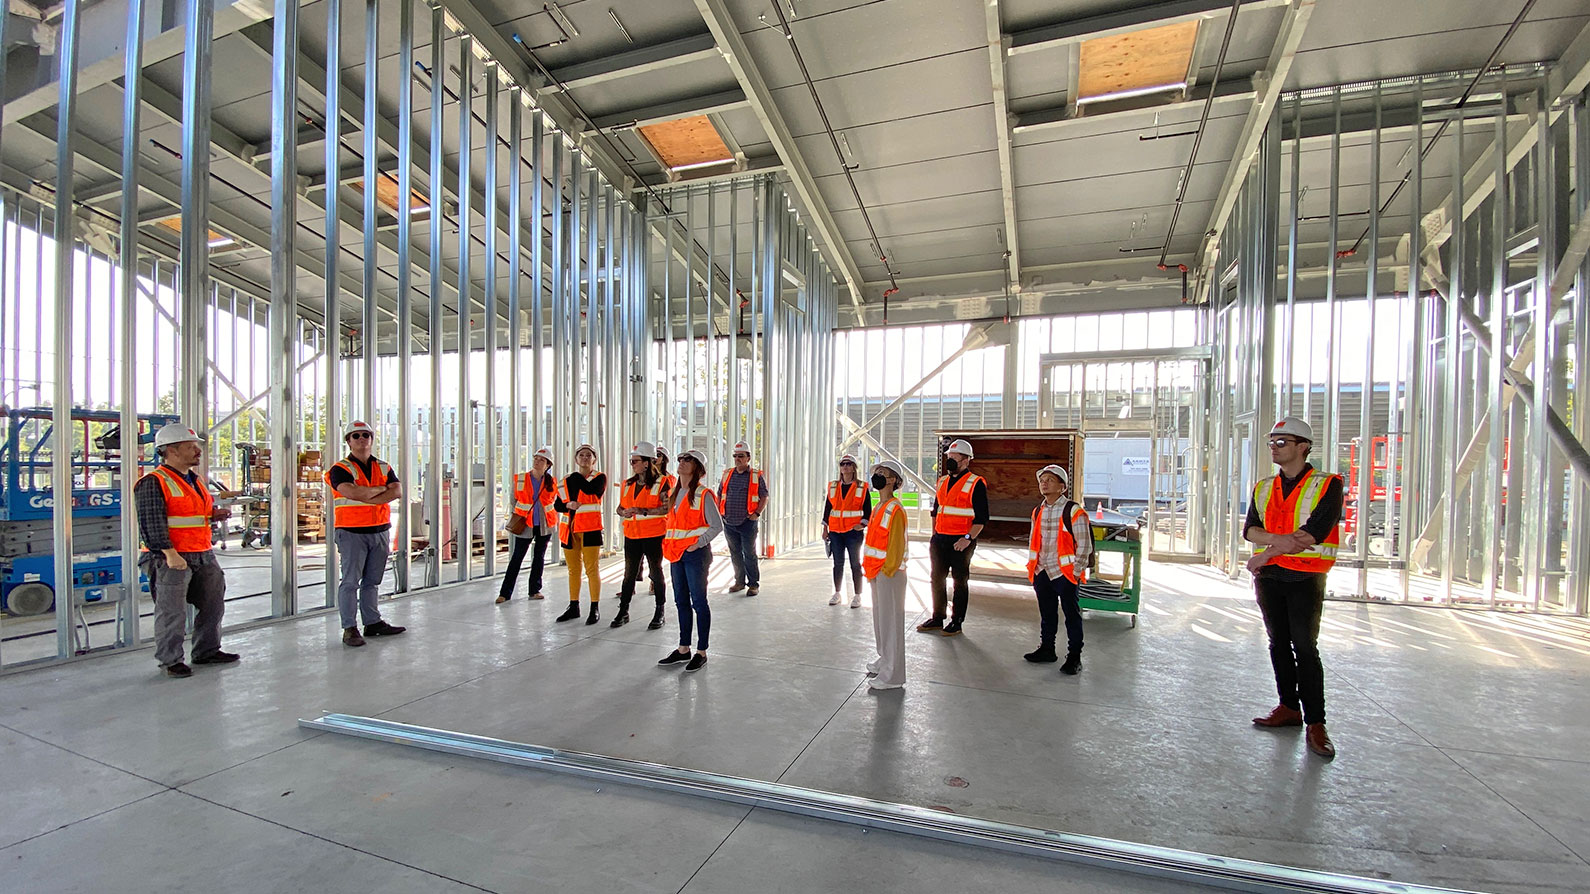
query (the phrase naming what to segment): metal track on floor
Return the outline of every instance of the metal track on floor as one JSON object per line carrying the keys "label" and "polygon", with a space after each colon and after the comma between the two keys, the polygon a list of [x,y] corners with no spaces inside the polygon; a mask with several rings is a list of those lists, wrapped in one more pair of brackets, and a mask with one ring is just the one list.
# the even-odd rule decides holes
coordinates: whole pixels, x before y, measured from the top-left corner
{"label": "metal track on floor", "polygon": [[301,727],[445,753],[694,796],[1055,861],[1088,865],[1226,890],[1253,892],[1322,892],[1326,894],[1463,894],[1455,889],[1392,882],[1204,854],[1196,852],[995,822],[912,806],[763,781],[644,762],[564,750],[353,715],[334,713],[298,721]]}

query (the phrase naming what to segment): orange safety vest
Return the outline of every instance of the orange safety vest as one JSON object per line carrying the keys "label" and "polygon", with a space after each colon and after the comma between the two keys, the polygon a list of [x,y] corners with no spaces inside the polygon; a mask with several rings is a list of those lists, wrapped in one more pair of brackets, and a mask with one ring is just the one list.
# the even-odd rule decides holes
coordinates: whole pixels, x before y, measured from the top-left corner
{"label": "orange safety vest", "polygon": [[[649,510],[664,506],[664,483],[660,478],[651,488],[643,488],[638,481],[627,481],[621,492],[620,507],[626,509]],[[663,514],[623,519],[624,536],[628,539],[644,539],[666,536],[668,518]]]}
{"label": "orange safety vest", "polygon": [[[574,504],[574,509],[568,514],[571,519],[571,528],[573,533],[582,533],[602,530],[602,496],[593,496],[582,491],[571,500],[568,493],[566,476],[559,484],[565,505]],[[566,530],[564,540],[569,540]]]}
{"label": "orange safety vest", "polygon": [[967,472],[958,486],[950,488],[950,476],[941,477],[938,482],[935,503],[937,510],[934,523],[934,533],[962,536],[968,534],[974,522],[973,493],[977,485],[984,481],[980,477]]}
{"label": "orange safety vest", "polygon": [[868,491],[866,483],[858,480],[852,483],[849,495],[844,494],[841,482],[836,480],[830,483],[828,498],[830,508],[828,526],[831,533],[843,534],[849,532],[861,523]]}
{"label": "orange safety vest", "polygon": [[[515,502],[513,514],[524,518],[527,524],[532,524],[534,515],[534,502],[538,499],[534,491],[535,476],[533,472],[527,472],[515,477]],[[556,491],[552,488],[542,488],[539,499],[542,505],[544,518],[553,518],[552,506],[556,498]]]}
{"label": "orange safety vest", "polygon": [[[370,527],[390,524],[391,513],[389,504],[373,505],[337,495],[333,486],[333,523],[335,528]],[[354,483],[363,486],[384,487],[388,482],[392,467],[377,459],[372,462],[372,475],[367,476],[350,457],[333,464],[332,468],[342,468],[354,478]],[[331,486],[330,468],[322,475],[326,485]]]}
{"label": "orange safety vest", "polygon": [[881,572],[886,559],[892,528],[897,519],[903,524],[905,520],[902,505],[897,498],[892,497],[874,511],[867,528],[863,548],[863,573],[868,580],[875,579]]}
{"label": "orange safety vest", "polygon": [[677,477],[671,474],[663,474],[658,478],[663,485],[664,492],[672,494],[677,487]]}
{"label": "orange safety vest", "polygon": [[[1340,477],[1309,468],[1288,497],[1282,496],[1281,475],[1259,482],[1255,487],[1253,498],[1256,511],[1266,531],[1273,533],[1290,533],[1302,527],[1319,504],[1332,481]],[[1323,541],[1301,552],[1273,558],[1267,563],[1291,570],[1314,573],[1326,573],[1334,566],[1339,542],[1339,526],[1333,528]]]}
{"label": "orange safety vest", "polygon": [[[756,514],[759,510],[762,502],[759,485],[763,472],[753,466],[749,470],[750,476],[747,497],[747,515]],[[720,489],[720,493],[726,497],[729,483],[736,470],[731,468],[724,473]]]}
{"label": "orange safety vest", "polygon": [[[1076,542],[1071,528],[1079,514],[1086,518],[1086,511],[1077,504],[1072,503],[1073,510],[1067,518],[1063,518],[1057,537],[1056,544],[1062,574],[1074,584],[1080,585],[1086,581],[1086,569],[1078,564],[1076,558]],[[1027,567],[1029,581],[1033,582],[1040,567],[1041,533],[1041,517],[1044,507],[1041,503],[1034,511],[1032,518]]]}
{"label": "orange safety vest", "polygon": [[695,502],[672,500],[666,520],[665,538],[663,546],[664,556],[671,562],[679,561],[687,550],[708,530],[704,506],[707,499],[717,500],[716,496],[711,489],[698,486]]}
{"label": "orange safety vest", "polygon": [[170,538],[173,548],[180,552],[205,552],[212,550],[211,521],[214,500],[207,489],[190,484],[183,475],[163,464],[148,473],[159,479],[165,501]]}

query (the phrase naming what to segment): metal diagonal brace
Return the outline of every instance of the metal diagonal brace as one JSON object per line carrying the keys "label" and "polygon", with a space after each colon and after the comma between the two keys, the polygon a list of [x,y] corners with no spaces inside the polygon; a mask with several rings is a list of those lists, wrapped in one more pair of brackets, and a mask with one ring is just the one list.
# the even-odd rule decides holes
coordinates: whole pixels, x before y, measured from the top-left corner
{"label": "metal diagonal brace", "polygon": [[1252,892],[1322,892],[1326,894],[1456,894],[1448,889],[1370,879],[991,821],[919,807],[746,778],[533,745],[346,714],[328,714],[314,720],[300,719],[300,727],[462,756],[760,808],[1031,857],[1167,879],[1214,888]]}
{"label": "metal diagonal brace", "polygon": [[839,446],[841,453],[859,440],[865,434],[902,406],[923,387],[965,354],[982,348],[1003,346],[1011,343],[1013,324],[990,322],[969,330],[961,346],[941,363],[904,391],[894,400],[848,435]]}

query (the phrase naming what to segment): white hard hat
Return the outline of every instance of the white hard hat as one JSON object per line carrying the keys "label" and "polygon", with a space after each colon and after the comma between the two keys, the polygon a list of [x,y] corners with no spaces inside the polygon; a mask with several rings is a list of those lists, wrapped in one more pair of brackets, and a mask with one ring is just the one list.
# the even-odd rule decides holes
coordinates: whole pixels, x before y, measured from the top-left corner
{"label": "white hard hat", "polygon": [[853,465],[859,465],[853,454],[846,453],[841,456],[839,460],[839,464],[849,463]]}
{"label": "white hard hat", "polygon": [[663,445],[659,444],[656,448],[656,456],[661,459],[671,459],[671,454]]}
{"label": "white hard hat", "polygon": [[1055,474],[1065,486],[1069,488],[1069,476],[1066,470],[1058,464],[1048,464],[1036,472],[1036,477],[1040,480],[1045,473]]}
{"label": "white hard hat", "polygon": [[589,443],[581,443],[575,451],[576,460],[581,451],[588,450],[592,453],[593,457],[599,458],[599,455],[595,447]]}
{"label": "white hard hat", "polygon": [[750,449],[747,443],[743,441],[735,443],[731,451],[734,453],[742,453],[750,454]]}
{"label": "white hard hat", "polygon": [[875,466],[886,469],[893,473],[901,483],[905,483],[905,475],[903,467],[896,461],[887,459],[879,462]]}
{"label": "white hard hat", "polygon": [[547,461],[549,465],[555,464],[553,451],[550,445],[542,447],[535,452],[534,457],[543,459]]}
{"label": "white hard hat", "polygon": [[362,421],[354,421],[346,431],[344,437],[345,442],[352,434],[363,432],[371,434],[373,439],[374,429],[369,425]]}
{"label": "white hard hat", "polygon": [[695,461],[701,468],[704,475],[706,473],[707,466],[705,457],[700,450],[690,449],[680,454],[680,459],[689,458]]}
{"label": "white hard hat", "polygon": [[969,442],[964,439],[956,439],[950,443],[946,449],[945,453],[960,453],[971,459],[974,456],[972,447]]}
{"label": "white hard hat", "polygon": [[179,443],[190,442],[201,442],[205,439],[193,429],[179,422],[165,425],[157,432],[153,446],[159,448]]}
{"label": "white hard hat", "polygon": [[655,458],[657,453],[657,448],[650,442],[644,441],[640,441],[631,449],[630,458],[644,458],[650,460]]}
{"label": "white hard hat", "polygon": [[1275,423],[1269,433],[1270,436],[1281,435],[1287,435],[1313,444],[1314,438],[1312,428],[1308,422],[1296,416],[1288,416]]}

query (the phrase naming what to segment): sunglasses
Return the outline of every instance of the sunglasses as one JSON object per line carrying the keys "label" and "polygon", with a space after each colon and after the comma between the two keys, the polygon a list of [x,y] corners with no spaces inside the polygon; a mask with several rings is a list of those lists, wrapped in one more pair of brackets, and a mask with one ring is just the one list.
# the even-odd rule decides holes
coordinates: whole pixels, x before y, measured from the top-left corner
{"label": "sunglasses", "polygon": [[348,437],[355,440],[367,440],[373,437],[373,433],[363,432],[350,434]]}
{"label": "sunglasses", "polygon": [[743,458],[748,459],[750,454],[740,453],[733,454],[734,458],[739,459]]}
{"label": "sunglasses", "polygon": [[1268,441],[1270,446],[1276,448],[1284,448],[1293,444],[1299,444],[1303,442],[1294,439],[1286,438],[1273,438]]}

